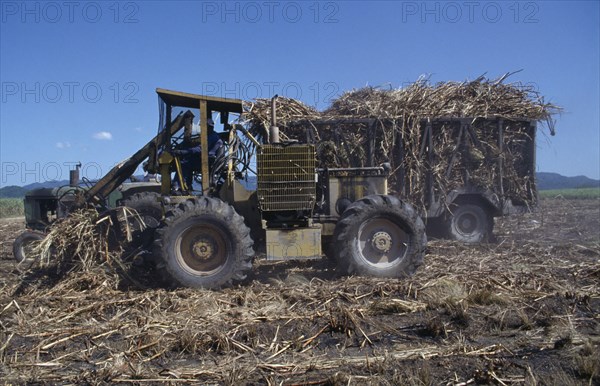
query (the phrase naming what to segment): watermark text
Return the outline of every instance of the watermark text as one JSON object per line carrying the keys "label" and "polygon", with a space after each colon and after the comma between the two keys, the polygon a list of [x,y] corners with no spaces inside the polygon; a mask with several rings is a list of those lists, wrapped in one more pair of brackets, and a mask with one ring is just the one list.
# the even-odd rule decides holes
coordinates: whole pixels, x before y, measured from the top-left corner
{"label": "watermark text", "polygon": [[81,82],[75,81],[53,82],[24,82],[6,81],[1,83],[1,99],[2,103],[73,103],[78,102],[93,103],[97,103],[104,99],[109,100],[115,103],[138,103],[137,94],[139,90],[138,84],[134,82],[115,82],[111,84],[103,84],[96,82]]}
{"label": "watermark text", "polygon": [[246,100],[250,100],[260,98],[270,98],[277,94],[285,97],[302,100],[310,104],[315,105],[322,103],[326,104],[338,96],[340,89],[338,84],[334,82],[315,82],[308,85],[303,85],[297,82],[288,82],[267,81],[263,82],[237,82],[233,83],[221,82],[203,82],[201,85],[202,95],[215,96],[226,98],[236,98]]}
{"label": "watermark text", "polygon": [[332,24],[339,22],[340,10],[339,3],[331,1],[322,2],[274,1],[203,1],[201,11],[201,22],[206,23],[210,22],[231,23],[274,23],[278,22],[297,23],[302,21],[316,23]]}
{"label": "watermark text", "polygon": [[104,21],[115,23],[133,24],[139,22],[139,6],[137,2],[90,2],[68,1],[2,1],[0,4],[0,11],[1,15],[0,19],[2,23],[46,23],[50,24],[61,23],[97,23]]}
{"label": "watermark text", "polygon": [[519,23],[530,24],[539,22],[539,6],[537,2],[494,2],[464,1],[460,2],[454,1],[437,1],[433,2],[423,1],[403,1],[401,4],[401,21],[404,23],[410,22],[433,23],[477,23],[482,22],[494,24],[503,21],[510,21],[514,23]]}
{"label": "watermark text", "polygon": [[[6,185],[10,181],[11,184],[19,184],[40,183],[52,181],[60,181],[69,179],[69,171],[74,170],[78,163],[76,162],[44,162],[1,162],[0,169],[2,185]],[[81,164],[80,171],[80,175],[90,180],[96,180],[102,177],[104,174],[100,164],[93,162]]]}

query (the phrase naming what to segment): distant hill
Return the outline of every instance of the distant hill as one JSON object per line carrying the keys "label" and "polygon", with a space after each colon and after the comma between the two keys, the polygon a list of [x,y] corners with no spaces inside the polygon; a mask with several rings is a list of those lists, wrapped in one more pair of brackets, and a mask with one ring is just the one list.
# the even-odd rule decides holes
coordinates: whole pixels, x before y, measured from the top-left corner
{"label": "distant hill", "polygon": [[[564,189],[600,187],[600,180],[595,180],[584,176],[566,177],[556,173],[540,172],[536,174],[538,190]],[[62,181],[50,181],[42,183],[34,183],[23,186],[8,186],[0,188],[0,198],[23,198],[26,192],[34,189],[43,188],[53,188],[68,185],[70,181],[64,180]],[[256,189],[256,176],[249,176],[247,181],[241,181],[248,189]],[[136,176],[141,180],[143,176]]]}
{"label": "distant hill", "polygon": [[27,191],[28,190],[23,187],[17,186],[5,186],[7,187],[0,188],[0,198],[20,198],[24,197],[24,196]]}
{"label": "distant hill", "polygon": [[63,180],[59,181],[49,181],[41,183],[34,183],[23,186],[23,188],[27,190],[27,191],[35,189],[44,188],[54,188],[69,185],[69,181],[67,180]]}
{"label": "distant hill", "polygon": [[34,183],[22,186],[8,186],[0,188],[0,198],[23,198],[28,191],[41,188],[52,188],[64,186],[69,184],[69,180],[63,180],[61,181],[49,181],[41,183]]}
{"label": "distant hill", "polygon": [[565,189],[600,187],[600,180],[591,179],[585,176],[566,177],[557,173],[539,172],[536,174],[538,190]]}

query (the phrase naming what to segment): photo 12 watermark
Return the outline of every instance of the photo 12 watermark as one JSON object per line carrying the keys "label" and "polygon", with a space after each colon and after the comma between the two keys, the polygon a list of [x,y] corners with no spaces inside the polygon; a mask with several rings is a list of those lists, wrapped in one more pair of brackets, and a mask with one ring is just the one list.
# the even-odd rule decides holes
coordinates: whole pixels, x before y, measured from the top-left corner
{"label": "photo 12 watermark", "polygon": [[70,170],[74,170],[79,164],[80,166],[80,176],[92,181],[99,179],[105,174],[102,168],[97,162],[91,162],[80,164],[78,162],[15,162],[2,162],[0,165],[0,178],[2,186],[11,185],[24,185],[34,183],[41,183],[57,181],[64,181],[69,179]]}
{"label": "photo 12 watermark", "polygon": [[500,2],[488,1],[464,1],[460,2],[452,1],[403,1],[401,4],[401,21],[404,23],[412,22],[429,23],[490,23],[494,24],[502,21],[507,22],[529,24],[539,23],[540,5],[536,2],[505,1]]}
{"label": "photo 12 watermark", "polygon": [[292,23],[307,22],[329,24],[339,23],[340,13],[340,3],[331,1],[243,1],[202,1],[201,8],[201,23],[215,22],[222,23]]}
{"label": "photo 12 watermark", "polygon": [[2,104],[17,103],[25,104],[30,103],[97,103],[101,101],[110,101],[114,103],[138,103],[137,95],[139,91],[139,85],[135,82],[115,82],[105,84],[93,81],[82,82],[78,81],[55,81],[41,82],[37,81],[33,82],[19,81],[2,81],[0,88]]}
{"label": "photo 12 watermark", "polygon": [[103,22],[107,22],[129,24],[134,24],[139,22],[140,7],[139,2],[104,1],[100,2],[58,1],[2,1],[0,4],[0,19],[3,24],[14,23],[44,23],[49,24],[64,23],[68,24],[79,23],[88,23],[93,24]]}
{"label": "photo 12 watermark", "polygon": [[262,98],[270,98],[276,95],[301,100],[310,105],[328,104],[339,95],[340,89],[339,85],[335,82],[330,81],[320,82],[315,81],[309,84],[303,84],[296,82],[263,81],[265,82],[205,82],[201,83],[201,94],[209,96],[215,96],[225,98],[235,98],[245,100],[252,100]]}

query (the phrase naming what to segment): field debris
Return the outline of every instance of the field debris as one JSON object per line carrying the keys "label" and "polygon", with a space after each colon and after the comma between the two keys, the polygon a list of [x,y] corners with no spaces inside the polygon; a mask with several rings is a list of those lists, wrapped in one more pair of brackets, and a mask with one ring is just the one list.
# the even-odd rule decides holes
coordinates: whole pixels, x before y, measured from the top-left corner
{"label": "field debris", "polygon": [[[600,207],[597,200],[545,200],[540,212],[501,219],[498,225],[498,243],[467,247],[450,241],[431,241],[424,268],[410,280],[338,276],[328,261],[304,263],[257,261],[251,283],[218,291],[182,289],[121,289],[99,280],[82,285],[81,275],[69,275],[51,286],[31,286],[16,294],[20,276],[5,269],[0,290],[0,374],[5,381],[14,383],[169,384],[193,383],[224,384],[301,384],[306,385],[421,384],[545,384],[586,385],[600,382],[600,356],[598,335],[600,331],[600,241],[598,237]],[[0,263],[9,264],[8,256],[1,256]]]}
{"label": "field debris", "polygon": [[72,277],[80,281],[91,280],[116,288],[124,279],[136,285],[142,285],[128,274],[132,267],[132,262],[143,249],[136,248],[134,240],[138,232],[144,229],[144,222],[135,210],[127,207],[117,207],[101,214],[94,209],[80,209],[53,223],[46,237],[33,248],[32,254],[39,257],[35,260],[22,262],[19,268],[26,271],[22,285],[28,285],[31,277],[37,277],[41,274],[47,274],[54,280],[64,280]]}

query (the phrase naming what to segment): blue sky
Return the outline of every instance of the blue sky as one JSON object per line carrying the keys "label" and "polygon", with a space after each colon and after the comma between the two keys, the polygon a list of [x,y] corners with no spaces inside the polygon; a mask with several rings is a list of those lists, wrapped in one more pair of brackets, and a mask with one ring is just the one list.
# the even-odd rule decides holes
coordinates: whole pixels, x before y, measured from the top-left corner
{"label": "blue sky", "polygon": [[456,2],[264,1],[253,2],[191,1],[117,1],[29,2],[1,0],[0,13],[0,140],[1,186],[20,185],[54,179],[68,179],[69,164],[80,161],[88,178],[97,178],[142,146],[156,133],[158,117],[155,87],[239,98],[270,97],[275,93],[300,99],[321,109],[343,91],[368,85],[391,85],[397,88],[427,74],[433,82],[474,79],[483,74],[495,79],[508,71],[523,70],[508,79],[534,85],[546,99],[563,107],[565,112],[556,118],[557,136],[551,137],[542,129],[538,144],[538,170],[600,178],[600,57],[600,9],[598,1],[528,1],[522,2],[460,1]]}

